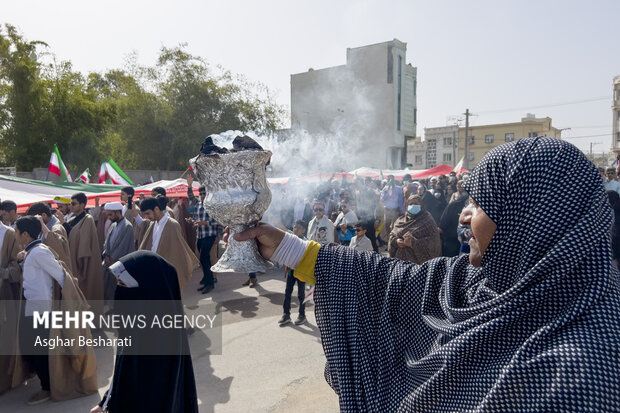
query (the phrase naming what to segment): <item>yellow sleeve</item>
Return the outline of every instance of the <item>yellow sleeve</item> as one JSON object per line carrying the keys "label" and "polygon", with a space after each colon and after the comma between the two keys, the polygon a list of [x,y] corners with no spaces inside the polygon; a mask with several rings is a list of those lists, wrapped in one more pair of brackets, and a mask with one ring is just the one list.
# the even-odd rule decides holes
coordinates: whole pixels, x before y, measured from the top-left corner
{"label": "yellow sleeve", "polygon": [[314,275],[316,261],[321,245],[314,241],[310,241],[302,258],[297,266],[294,271],[294,276],[302,281],[313,285],[316,284],[316,279]]}

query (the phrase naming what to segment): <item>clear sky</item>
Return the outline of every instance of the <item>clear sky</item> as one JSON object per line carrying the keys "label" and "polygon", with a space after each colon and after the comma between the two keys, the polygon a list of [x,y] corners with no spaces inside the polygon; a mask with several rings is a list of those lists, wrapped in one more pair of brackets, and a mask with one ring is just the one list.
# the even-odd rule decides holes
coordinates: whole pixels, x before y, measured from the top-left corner
{"label": "clear sky", "polygon": [[613,76],[620,75],[620,0],[551,0],[393,1],[357,0],[353,1],[237,0],[201,1],[179,0],[109,0],[104,2],[72,1],[5,1],[1,3],[0,21],[16,25],[28,40],[44,40],[58,59],[71,61],[82,72],[121,68],[127,55],[136,51],[142,64],[154,65],[160,47],[187,43],[189,52],[201,56],[213,65],[218,65],[269,86],[279,104],[290,105],[290,74],[344,64],[347,48],[398,39],[408,44],[407,61],[418,68],[418,135],[423,135],[423,128],[442,126],[467,109],[478,115],[472,118],[472,125],[518,121],[528,112],[540,117],[550,116],[556,128],[573,128],[563,133],[564,137],[584,150],[589,150],[591,142],[595,152],[608,152],[611,145],[612,116],[611,105]]}

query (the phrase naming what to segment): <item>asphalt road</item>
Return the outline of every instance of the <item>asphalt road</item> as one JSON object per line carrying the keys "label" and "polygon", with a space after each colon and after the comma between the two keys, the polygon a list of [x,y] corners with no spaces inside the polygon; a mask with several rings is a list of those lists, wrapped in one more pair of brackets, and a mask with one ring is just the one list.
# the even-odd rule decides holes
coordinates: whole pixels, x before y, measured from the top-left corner
{"label": "asphalt road", "polygon": [[[184,302],[189,312],[208,306],[222,320],[221,337],[214,338],[197,331],[189,337],[201,413],[219,412],[270,412],[275,413],[294,412],[338,412],[338,398],[324,380],[323,374],[325,359],[314,317],[312,304],[306,306],[307,322],[302,326],[288,325],[281,328],[276,321],[281,317],[285,283],[282,268],[258,276],[258,284],[254,289],[240,285],[248,278],[246,274],[220,274],[215,289],[205,296],[195,290],[203,273],[198,268],[184,293]],[[109,386],[114,366],[114,352],[109,349],[97,349],[99,394],[63,402],[49,402],[36,406],[26,406],[26,400],[40,389],[39,378],[30,379],[28,383],[0,396],[0,411],[16,413],[27,412],[89,412]],[[295,287],[292,302],[291,316],[295,320],[298,306]]]}

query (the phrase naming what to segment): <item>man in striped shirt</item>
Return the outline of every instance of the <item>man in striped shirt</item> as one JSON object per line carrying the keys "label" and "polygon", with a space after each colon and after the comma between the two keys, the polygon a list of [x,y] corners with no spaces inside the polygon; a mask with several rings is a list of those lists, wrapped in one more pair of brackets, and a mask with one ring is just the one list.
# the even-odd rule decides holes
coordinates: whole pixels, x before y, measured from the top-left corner
{"label": "man in striped shirt", "polygon": [[206,210],[203,205],[206,194],[206,190],[204,186],[199,187],[199,199],[195,197],[192,187],[193,179],[189,173],[186,178],[188,186],[188,198],[190,202],[190,207],[194,207],[193,218],[193,223],[197,230],[197,245],[199,253],[199,258],[203,273],[203,277],[200,282],[201,286],[197,290],[205,294],[211,291],[214,287],[214,278],[211,269],[212,265],[210,255],[210,251],[212,247],[217,240],[219,232],[219,224],[207,214]]}

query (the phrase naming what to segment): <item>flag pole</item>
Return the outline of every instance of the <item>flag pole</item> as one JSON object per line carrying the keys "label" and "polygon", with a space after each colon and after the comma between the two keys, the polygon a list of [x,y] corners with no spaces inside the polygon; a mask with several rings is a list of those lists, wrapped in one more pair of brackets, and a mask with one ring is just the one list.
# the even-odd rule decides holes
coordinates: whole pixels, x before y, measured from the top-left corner
{"label": "flag pole", "polygon": [[189,167],[181,174],[180,179],[184,177],[184,176],[190,169],[190,167]]}

